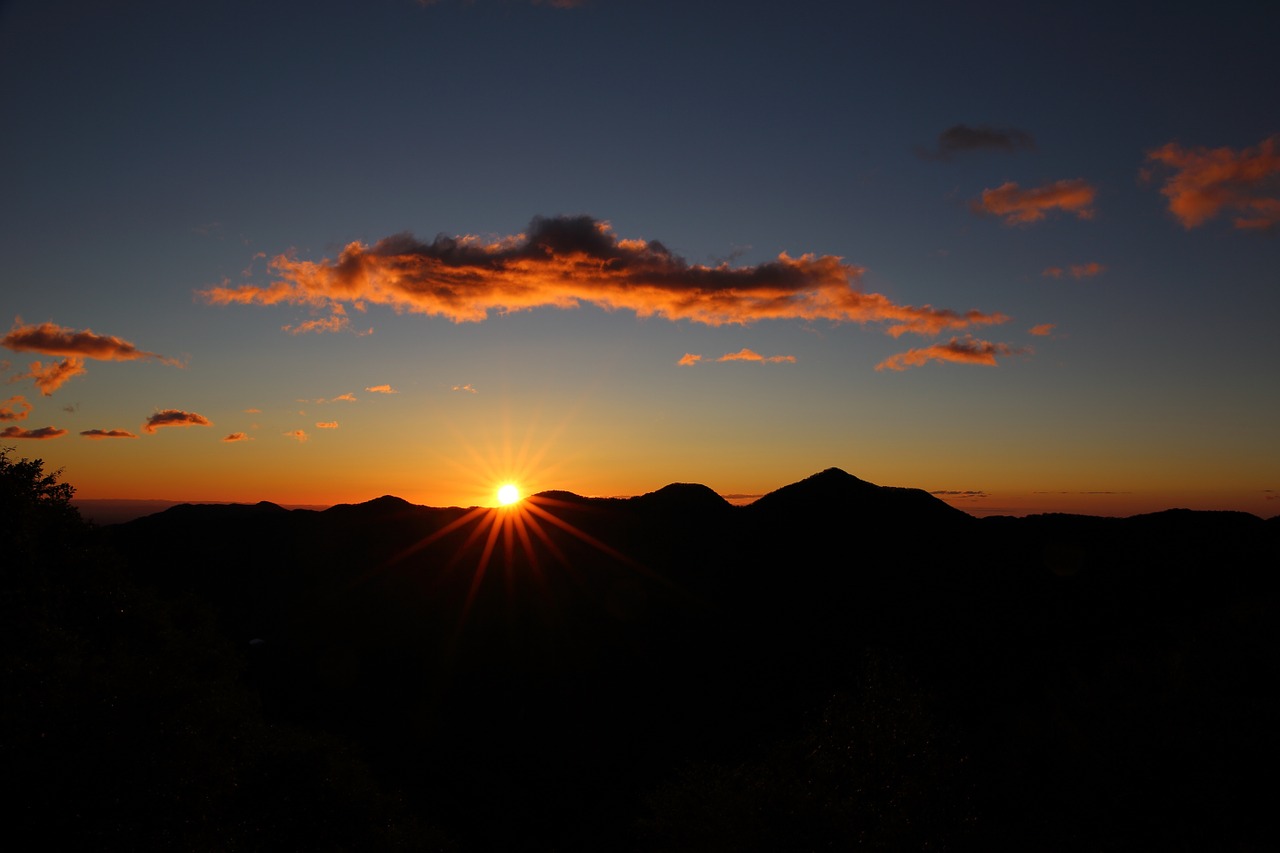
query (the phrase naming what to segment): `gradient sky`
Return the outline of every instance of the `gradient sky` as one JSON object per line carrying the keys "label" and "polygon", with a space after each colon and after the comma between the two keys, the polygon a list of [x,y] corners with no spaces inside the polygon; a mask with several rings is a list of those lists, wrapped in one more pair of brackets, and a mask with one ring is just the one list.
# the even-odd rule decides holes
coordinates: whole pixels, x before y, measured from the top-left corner
{"label": "gradient sky", "polygon": [[726,495],[757,495],[834,465],[871,482],[924,488],[973,513],[1069,511],[1122,515],[1174,506],[1280,513],[1280,110],[1273,68],[1280,7],[1254,3],[1113,8],[1118,4],[733,2],[463,0],[335,2],[18,2],[0,5],[0,249],[3,265],[0,442],[62,471],[82,497],[334,504],[390,494],[431,505],[491,503],[500,480],[591,495],[638,495],[674,481],[701,482]]}

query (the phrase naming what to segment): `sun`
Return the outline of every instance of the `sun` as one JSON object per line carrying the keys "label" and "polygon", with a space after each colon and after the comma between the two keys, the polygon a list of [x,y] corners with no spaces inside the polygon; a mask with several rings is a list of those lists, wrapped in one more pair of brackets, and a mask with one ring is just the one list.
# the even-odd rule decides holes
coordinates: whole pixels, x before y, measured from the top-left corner
{"label": "sun", "polygon": [[518,488],[514,484],[508,483],[501,486],[497,492],[497,500],[500,505],[506,506],[516,503],[520,498],[520,493]]}

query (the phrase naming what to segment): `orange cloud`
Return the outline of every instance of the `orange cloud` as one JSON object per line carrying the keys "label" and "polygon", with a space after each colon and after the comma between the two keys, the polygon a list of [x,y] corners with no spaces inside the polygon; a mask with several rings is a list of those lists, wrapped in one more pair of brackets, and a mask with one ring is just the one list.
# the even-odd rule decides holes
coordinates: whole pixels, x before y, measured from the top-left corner
{"label": "orange cloud", "polygon": [[894,304],[883,295],[856,289],[864,270],[830,255],[779,256],[776,260],[749,267],[692,265],[656,241],[617,238],[607,222],[580,217],[534,218],[528,232],[486,243],[473,236],[441,237],[424,244],[406,233],[386,238],[372,246],[351,242],[335,260],[302,261],[286,255],[276,256],[269,266],[279,278],[267,286],[213,287],[199,294],[211,304],[295,304],[345,317],[346,306],[385,305],[401,311],[444,317],[456,323],[483,321],[494,314],[548,307],[568,309],[587,303],[609,310],[629,310],[640,316],[689,321],[714,326],[770,319],[830,320],[834,322],[887,323],[889,335],[928,334],[1008,321],[1006,315]]}
{"label": "orange cloud", "polygon": [[1029,353],[1029,349],[1011,347],[1007,344],[982,341],[966,335],[964,339],[953,337],[949,342],[936,344],[893,355],[876,366],[877,371],[886,369],[901,371],[911,367],[921,366],[930,361],[953,362],[996,366],[996,355],[1005,356]]}
{"label": "orange cloud", "polygon": [[366,387],[365,390],[370,393],[393,394],[399,393],[388,384]]}
{"label": "orange cloud", "polygon": [[10,426],[0,432],[0,438],[30,439],[39,440],[56,438],[66,434],[67,430],[48,426],[32,430],[26,430],[16,426]]}
{"label": "orange cloud", "polygon": [[28,373],[15,378],[32,378],[44,396],[49,396],[70,378],[85,373],[84,358],[109,361],[154,360],[176,366],[182,366],[180,362],[155,353],[140,350],[134,344],[113,336],[98,335],[87,329],[79,331],[58,326],[50,322],[37,325],[24,323],[17,317],[11,330],[0,340],[0,344],[14,351],[28,351],[63,357],[63,361],[45,366],[40,362],[33,362]]}
{"label": "orange cloud", "polygon": [[226,436],[221,440],[224,442],[235,442],[251,440],[253,439],[244,432],[236,432]]}
{"label": "orange cloud", "polygon": [[159,428],[168,427],[211,426],[211,422],[202,415],[178,410],[169,409],[155,413],[148,417],[142,428],[147,434],[153,434]]}
{"label": "orange cloud", "polygon": [[301,429],[297,429],[283,433],[284,436],[291,438],[299,442],[306,442],[308,439],[308,435]]}
{"label": "orange cloud", "polygon": [[1055,327],[1055,324],[1049,323],[1042,324],[1039,324],[1029,329],[1029,333],[1036,336],[1045,336],[1050,335]]}
{"label": "orange cloud", "polygon": [[79,432],[82,437],[96,440],[110,438],[137,438],[136,435],[126,430],[118,429],[107,430],[97,429],[92,429]]}
{"label": "orange cloud", "polygon": [[[331,399],[329,402],[356,402],[357,400],[353,393],[349,392],[337,396]],[[322,399],[316,402],[324,402]]]}
{"label": "orange cloud", "polygon": [[747,348],[744,348],[736,353],[726,354],[716,359],[717,362],[740,361],[753,361],[763,363],[780,363],[784,362],[795,363],[797,360],[795,356],[785,355],[773,356],[765,357]]}
{"label": "orange cloud", "polygon": [[703,359],[703,356],[699,354],[685,353],[679,360],[677,363],[680,366],[693,366]]}
{"label": "orange cloud", "polygon": [[121,361],[151,359],[180,367],[180,362],[155,353],[139,350],[134,344],[113,336],[98,335],[89,330],[78,331],[58,326],[50,322],[37,325],[23,325],[18,317],[13,327],[0,341],[0,345],[16,351],[29,351],[58,356],[92,358],[98,360]]}
{"label": "orange cloud", "polygon": [[[1237,151],[1227,147],[1212,149],[1201,147],[1186,149],[1172,142],[1147,153],[1147,161],[1173,170],[1160,191],[1169,201],[1169,209],[1186,229],[1197,227],[1225,210],[1235,211],[1234,227],[1242,229],[1267,229],[1280,225],[1280,134],[1263,140],[1258,146]],[[1150,171],[1144,171],[1144,176],[1150,178]]]}
{"label": "orange cloud", "polygon": [[246,413],[261,413],[262,410],[258,408],[248,408],[242,411]]}
{"label": "orange cloud", "polygon": [[1079,218],[1088,219],[1094,215],[1093,204],[1097,190],[1081,179],[1061,180],[1039,187],[1021,189],[1015,182],[1008,182],[994,189],[984,189],[981,198],[973,201],[970,205],[975,212],[991,214],[1002,217],[1006,224],[1027,224],[1044,219],[1046,212],[1055,209],[1075,213]]}
{"label": "orange cloud", "polygon": [[23,395],[15,395],[0,404],[0,422],[9,421],[25,420],[32,408],[32,404],[27,401]]}
{"label": "orange cloud", "polygon": [[59,362],[51,363],[46,367],[41,361],[32,362],[27,373],[13,377],[14,381],[26,378],[31,378],[44,396],[50,396],[63,384],[72,378],[85,373],[84,363],[82,359],[75,357],[69,357]]}
{"label": "orange cloud", "polygon": [[331,421],[329,422],[317,422],[315,426],[320,429],[338,429],[340,424],[336,421]]}
{"label": "orange cloud", "polygon": [[458,391],[471,393],[474,394],[479,392],[472,384],[469,383],[464,385],[456,385],[452,386],[451,391]]}
{"label": "orange cloud", "polygon": [[1042,276],[1060,278],[1065,274],[1070,274],[1073,278],[1080,279],[1097,276],[1106,270],[1106,266],[1096,262],[1091,262],[1084,264],[1072,265],[1066,269],[1059,267],[1049,267],[1042,271]]}

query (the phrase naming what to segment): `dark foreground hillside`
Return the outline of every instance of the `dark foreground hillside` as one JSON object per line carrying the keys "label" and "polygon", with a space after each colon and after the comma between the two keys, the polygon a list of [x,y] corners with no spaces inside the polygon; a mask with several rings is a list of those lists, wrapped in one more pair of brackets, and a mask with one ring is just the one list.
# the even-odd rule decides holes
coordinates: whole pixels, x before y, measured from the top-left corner
{"label": "dark foreground hillside", "polygon": [[882,488],[832,469],[736,508],[702,486],[677,484],[627,501],[545,492],[514,510],[431,509],[388,498],[318,512],[259,506],[181,506],[121,526],[85,531],[66,519],[10,535],[22,560],[6,562],[6,737],[6,766],[30,784],[6,809],[48,835],[110,848],[571,850],[1258,849],[1270,838],[1268,775],[1276,764],[1277,607],[1272,576],[1280,562],[1280,524],[1241,514],[1174,511],[1126,519],[1049,516],[976,520],[917,490]]}

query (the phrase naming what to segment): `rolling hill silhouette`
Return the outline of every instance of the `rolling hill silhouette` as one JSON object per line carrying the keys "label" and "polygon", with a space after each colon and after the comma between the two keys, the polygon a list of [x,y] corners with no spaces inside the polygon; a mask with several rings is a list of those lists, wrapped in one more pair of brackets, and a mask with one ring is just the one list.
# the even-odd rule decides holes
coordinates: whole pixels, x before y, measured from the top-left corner
{"label": "rolling hill silhouette", "polygon": [[379,775],[471,849],[698,849],[717,839],[735,849],[1044,846],[1062,850],[1261,839],[1268,826],[1263,792],[1246,780],[1276,759],[1275,703],[1261,686],[1278,675],[1273,573],[1280,551],[1277,525],[1245,514],[1174,511],[1124,519],[1059,516],[973,518],[920,490],[877,486],[832,468],[735,508],[704,486],[680,483],[625,500],[544,491],[511,510],[419,507],[391,496],[316,512],[271,505],[181,506],[102,531],[138,579],[168,598],[206,601],[246,661],[248,681],[271,719],[328,733],[358,747]]}

